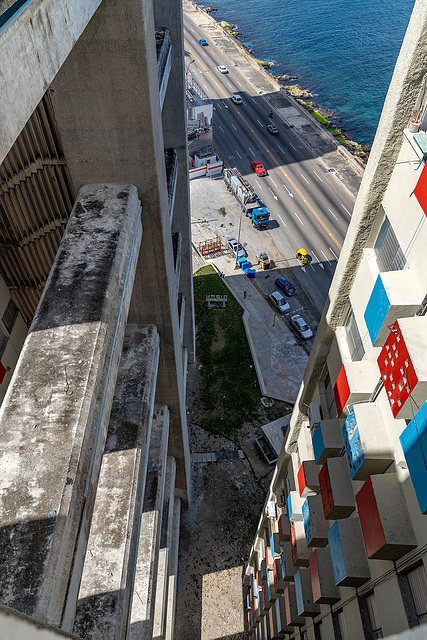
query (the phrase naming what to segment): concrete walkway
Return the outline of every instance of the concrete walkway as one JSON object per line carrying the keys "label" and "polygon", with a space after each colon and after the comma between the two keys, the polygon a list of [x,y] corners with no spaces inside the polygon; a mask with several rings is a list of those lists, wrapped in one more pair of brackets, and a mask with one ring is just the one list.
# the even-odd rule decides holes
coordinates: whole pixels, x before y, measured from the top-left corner
{"label": "concrete walkway", "polygon": [[295,335],[284,317],[275,314],[265,298],[258,290],[252,281],[240,269],[234,270],[234,261],[229,253],[212,260],[203,261],[199,256],[193,256],[194,270],[200,269],[201,261],[205,264],[214,264],[220,272],[225,273],[224,282],[232,294],[239,302],[244,310],[243,320],[260,388],[263,395],[279,400],[294,403],[308,359],[308,345],[301,346],[300,341]]}

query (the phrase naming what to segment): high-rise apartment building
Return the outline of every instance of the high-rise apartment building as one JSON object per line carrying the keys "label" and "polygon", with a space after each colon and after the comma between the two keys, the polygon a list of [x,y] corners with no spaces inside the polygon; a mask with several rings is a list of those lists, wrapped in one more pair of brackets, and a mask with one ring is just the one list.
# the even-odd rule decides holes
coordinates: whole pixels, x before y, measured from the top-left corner
{"label": "high-rise apartment building", "polygon": [[427,622],[427,272],[425,262],[427,239],[427,181],[426,52],[427,3],[423,1],[416,3],[391,84],[355,208],[290,423],[290,428],[275,470],[246,571],[248,623],[254,640],[285,638],[315,640],[370,640],[399,633]]}
{"label": "high-rise apartment building", "polygon": [[189,500],[190,488],[186,404],[187,363],[194,360],[194,334],[182,10],[180,0],[10,0],[0,3],[0,395],[0,478],[0,626],[16,638],[27,638],[33,621],[53,628],[45,637],[58,634],[86,638],[173,638],[174,602],[181,502]]}

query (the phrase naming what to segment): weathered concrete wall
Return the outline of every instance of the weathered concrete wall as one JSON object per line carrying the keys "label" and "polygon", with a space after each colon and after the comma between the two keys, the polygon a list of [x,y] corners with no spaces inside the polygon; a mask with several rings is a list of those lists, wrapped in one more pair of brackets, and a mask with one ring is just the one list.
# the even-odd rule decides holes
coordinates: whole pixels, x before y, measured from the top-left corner
{"label": "weathered concrete wall", "polygon": [[2,162],[16,138],[23,128],[84,29],[102,0],[42,0],[29,5],[24,11],[0,36],[0,110],[1,116],[0,139],[0,162]]}
{"label": "weathered concrete wall", "polygon": [[[76,634],[87,639],[101,637],[105,640],[109,638],[122,638],[126,636],[133,585],[135,555],[138,544],[137,535],[139,531],[140,505],[145,489],[148,450],[154,400],[158,360],[159,338],[154,326],[127,325],[106,444],[103,457],[83,574],[79,592],[79,598],[74,628]],[[72,622],[74,612],[70,611],[69,618]]]}
{"label": "weathered concrete wall", "polygon": [[[104,0],[54,80],[52,99],[70,172],[75,186],[88,182],[126,181],[136,185],[143,208],[144,235],[129,317],[131,323],[156,323],[161,339],[157,402],[168,406],[171,417],[170,454],[177,458],[177,485],[183,498],[187,497],[189,466],[182,356],[180,342],[172,243],[164,154],[165,143],[178,147],[183,156],[183,140],[172,136],[172,128],[181,116],[185,122],[185,112],[173,117],[173,125],[168,125],[170,133],[164,142],[155,45],[155,27],[170,26],[174,33],[179,33],[178,25],[172,26],[172,20],[176,20],[176,4],[161,12],[157,4],[167,6],[168,2],[154,3],[135,0]],[[178,204],[182,207],[182,220],[187,217],[187,246],[189,219],[188,194],[177,195],[176,212]],[[191,283],[186,286],[187,306],[192,308]],[[182,277],[189,277],[191,257],[187,257]],[[176,113],[176,97],[172,84],[171,95],[166,96],[167,105],[174,100]],[[172,68],[170,83],[175,74],[182,75],[182,60],[177,70]],[[153,4],[160,19],[169,24],[156,24]],[[177,57],[182,44],[182,36],[177,39]],[[181,188],[188,188],[181,172]],[[191,348],[192,336],[187,332],[187,344]],[[177,78],[176,91],[182,80]]]}
{"label": "weathered concrete wall", "polygon": [[0,494],[0,550],[3,578],[0,584],[1,603],[60,627],[64,608],[73,589],[73,569],[82,565],[113,395],[141,237],[140,208],[135,187],[128,185],[92,185],[81,189],[0,413],[2,488]]}

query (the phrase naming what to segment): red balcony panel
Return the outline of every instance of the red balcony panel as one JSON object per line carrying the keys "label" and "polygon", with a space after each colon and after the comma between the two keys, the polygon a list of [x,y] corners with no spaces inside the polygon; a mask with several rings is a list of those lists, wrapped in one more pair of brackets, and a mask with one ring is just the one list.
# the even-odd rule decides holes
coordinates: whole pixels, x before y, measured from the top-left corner
{"label": "red balcony panel", "polygon": [[305,623],[305,618],[298,615],[297,610],[297,606],[295,586],[292,584],[287,586],[284,592],[284,600],[285,606],[286,622],[288,626],[303,626]]}
{"label": "red balcony panel", "polygon": [[325,518],[334,520],[348,517],[355,509],[354,495],[351,481],[350,472],[346,458],[342,457],[336,458],[328,458],[325,462],[319,474],[319,481]]}
{"label": "red balcony panel", "polygon": [[304,460],[301,465],[297,475],[300,496],[305,497],[318,491],[319,487],[318,477],[319,469],[314,460]]}
{"label": "red balcony panel", "polygon": [[420,406],[427,396],[427,365],[423,356],[427,345],[427,316],[416,316],[411,318],[402,318],[395,322],[382,349],[377,361],[391,409],[393,417],[411,419],[413,406],[408,400],[410,394],[415,403]]}
{"label": "red balcony panel", "polygon": [[411,526],[408,512],[402,490],[396,474],[391,473],[382,475],[372,476],[367,480],[357,494],[356,499],[363,536],[368,558],[390,560],[396,560],[416,547],[416,539]]}
{"label": "red balcony panel", "polygon": [[337,413],[340,417],[345,406],[350,395],[350,389],[345,368],[343,364],[334,387],[334,392],[335,402],[337,409]]}
{"label": "red balcony panel", "polygon": [[309,563],[311,582],[313,597],[313,602],[320,604],[327,604],[331,605],[340,600],[340,593],[338,587],[335,585],[329,549],[317,549],[310,555]]}

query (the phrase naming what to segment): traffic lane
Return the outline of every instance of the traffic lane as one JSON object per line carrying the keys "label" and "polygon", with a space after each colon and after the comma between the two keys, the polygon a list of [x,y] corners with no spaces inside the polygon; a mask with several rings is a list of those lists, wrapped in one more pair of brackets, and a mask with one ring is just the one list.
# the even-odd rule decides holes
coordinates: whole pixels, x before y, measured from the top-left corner
{"label": "traffic lane", "polygon": [[[240,171],[246,178],[270,212],[272,221],[276,220],[278,225],[283,225],[290,242],[291,256],[300,247],[309,244],[314,245],[319,252],[319,263],[324,256],[324,260],[333,260],[334,256],[330,250],[330,235],[321,227],[313,226],[313,220],[311,212],[307,208],[305,203],[293,198],[291,204],[288,192],[281,192],[275,179],[282,177],[279,173],[265,177],[256,176],[249,167],[251,156],[247,157],[244,151],[244,147],[248,142],[248,135],[244,128],[240,132],[229,119],[222,119],[221,124],[217,123],[218,130],[221,135],[217,141],[219,147],[223,146],[237,154],[240,159],[235,158]],[[262,154],[258,152],[257,159],[266,163]],[[253,160],[257,155],[253,152]],[[242,153],[236,150],[240,147]],[[249,168],[250,173],[244,170]]]}

